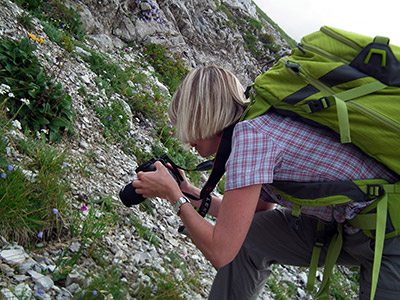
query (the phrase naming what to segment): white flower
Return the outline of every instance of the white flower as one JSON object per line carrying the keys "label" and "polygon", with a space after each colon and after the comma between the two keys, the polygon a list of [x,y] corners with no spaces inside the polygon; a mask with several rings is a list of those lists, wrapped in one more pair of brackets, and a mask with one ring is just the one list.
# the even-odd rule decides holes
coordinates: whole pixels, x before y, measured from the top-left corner
{"label": "white flower", "polygon": [[13,98],[14,96],[15,95],[11,92],[9,92],[8,95],[8,97]]}
{"label": "white flower", "polygon": [[2,84],[0,86],[0,95],[7,93],[10,91],[10,87],[8,85]]}
{"label": "white flower", "polygon": [[21,124],[18,120],[13,120],[11,123],[13,127],[14,127],[20,130],[22,129]]}
{"label": "white flower", "polygon": [[30,103],[30,100],[25,98],[22,98],[19,100],[27,105],[31,104]]}

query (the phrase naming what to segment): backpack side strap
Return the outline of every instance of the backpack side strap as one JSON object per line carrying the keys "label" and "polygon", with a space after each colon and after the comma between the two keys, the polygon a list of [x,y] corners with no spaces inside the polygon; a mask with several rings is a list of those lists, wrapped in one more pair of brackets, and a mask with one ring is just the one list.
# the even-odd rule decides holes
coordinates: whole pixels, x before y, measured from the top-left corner
{"label": "backpack side strap", "polygon": [[[385,238],[391,238],[400,234],[399,218],[400,210],[400,182],[393,184],[387,184],[377,185],[369,188],[369,190],[380,194],[380,197],[376,201],[366,208],[358,215],[353,219],[348,221],[348,223],[363,230],[366,235],[371,238],[375,238],[374,259],[372,273],[371,292],[370,299],[373,300],[375,295],[378,281],[383,251],[384,242]],[[389,210],[390,220],[394,228],[393,231],[386,233],[386,231],[388,220],[388,212]],[[373,213],[369,213],[372,211],[376,211]]]}

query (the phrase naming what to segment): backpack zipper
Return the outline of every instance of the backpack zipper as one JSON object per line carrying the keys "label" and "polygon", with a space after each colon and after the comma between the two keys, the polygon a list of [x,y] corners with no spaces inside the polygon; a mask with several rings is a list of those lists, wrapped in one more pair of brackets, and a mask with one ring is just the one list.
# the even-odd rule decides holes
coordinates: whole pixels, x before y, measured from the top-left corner
{"label": "backpack zipper", "polygon": [[283,60],[287,68],[291,69],[295,74],[301,77],[307,82],[319,90],[323,92],[329,96],[335,94],[335,91],[323,83],[319,80],[310,75],[307,71],[304,70],[299,63],[292,61],[291,62],[289,58],[285,58],[281,59]]}
{"label": "backpack zipper", "polygon": [[385,117],[380,114],[378,114],[373,110],[357,102],[354,102],[351,100],[347,101],[346,102],[348,106],[353,108],[359,112],[362,113],[372,119],[388,127],[389,127],[398,134],[400,134],[400,125],[397,123]]}
{"label": "backpack zipper", "polygon": [[345,64],[349,64],[350,62],[347,60],[341,57],[335,55],[320,48],[310,44],[306,43],[302,40],[301,42],[301,46],[304,50],[316,53],[316,54],[326,58],[332,61],[337,62],[341,62]]}
{"label": "backpack zipper", "polygon": [[353,41],[325,26],[324,26],[322,27],[321,27],[320,31],[330,37],[337,40],[342,43],[352,48],[358,52],[359,52],[364,48],[362,47]]}
{"label": "backpack zipper", "polygon": [[[302,39],[301,44],[302,48],[309,51],[313,52],[330,60],[347,64],[351,64],[349,63],[351,62],[341,57],[331,53],[325,50],[310,44],[306,43]],[[325,26],[324,26],[322,27],[321,27],[320,31],[331,38],[336,40],[359,52],[363,49],[363,48],[353,41],[336,32]]]}

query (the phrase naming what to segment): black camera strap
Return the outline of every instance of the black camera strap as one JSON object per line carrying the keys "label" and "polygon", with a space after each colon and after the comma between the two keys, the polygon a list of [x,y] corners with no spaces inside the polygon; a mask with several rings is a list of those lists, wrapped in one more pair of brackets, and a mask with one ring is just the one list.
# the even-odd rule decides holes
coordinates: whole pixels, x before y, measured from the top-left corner
{"label": "black camera strap", "polygon": [[[231,148],[232,136],[235,123],[225,129],[222,134],[218,147],[217,153],[214,159],[206,161],[201,163],[194,169],[187,169],[177,166],[167,155],[163,155],[161,158],[170,163],[176,174],[178,174],[180,182],[184,180],[179,173],[178,169],[181,169],[185,171],[201,171],[212,170],[210,175],[207,181],[203,187],[200,193],[200,197],[197,197],[188,193],[183,194],[193,200],[197,201],[201,200],[202,202],[197,212],[204,218],[208,212],[208,211],[211,206],[211,202],[212,198],[211,193],[225,172],[225,165],[228,159],[231,152]],[[185,228],[183,225],[179,227],[178,232],[185,233]]]}
{"label": "black camera strap", "polygon": [[233,124],[225,129],[222,134],[218,147],[217,153],[214,159],[206,161],[201,163],[194,169],[187,169],[177,166],[167,155],[161,156],[164,160],[171,164],[175,172],[175,173],[179,175],[179,180],[183,182],[183,178],[180,175],[177,169],[181,169],[187,171],[199,171],[212,170],[210,175],[207,181],[203,187],[200,193],[200,197],[199,197],[186,193],[183,194],[191,199],[196,201],[203,200],[198,212],[203,218],[206,215],[211,205],[211,193],[225,172],[225,164],[229,157],[231,150],[231,144],[233,131],[235,124]]}

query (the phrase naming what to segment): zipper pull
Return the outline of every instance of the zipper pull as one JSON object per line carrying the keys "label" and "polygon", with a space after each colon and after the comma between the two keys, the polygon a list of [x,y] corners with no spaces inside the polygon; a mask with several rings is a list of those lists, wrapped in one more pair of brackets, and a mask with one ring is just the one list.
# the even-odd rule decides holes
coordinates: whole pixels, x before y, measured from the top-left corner
{"label": "zipper pull", "polygon": [[300,71],[300,65],[299,63],[288,60],[285,62],[285,66],[289,68],[293,71],[298,75],[299,75]]}

